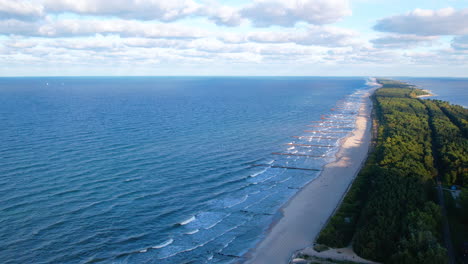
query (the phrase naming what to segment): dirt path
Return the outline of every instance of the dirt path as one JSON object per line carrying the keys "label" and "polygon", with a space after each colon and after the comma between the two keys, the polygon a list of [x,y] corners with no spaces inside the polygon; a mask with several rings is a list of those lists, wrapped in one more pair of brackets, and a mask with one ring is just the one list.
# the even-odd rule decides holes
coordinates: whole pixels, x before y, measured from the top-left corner
{"label": "dirt path", "polygon": [[444,196],[440,181],[438,181],[437,187],[437,191],[439,203],[441,207],[442,215],[443,233],[445,246],[447,249],[449,264],[455,264],[455,256],[452,242],[451,237],[449,225],[446,210]]}

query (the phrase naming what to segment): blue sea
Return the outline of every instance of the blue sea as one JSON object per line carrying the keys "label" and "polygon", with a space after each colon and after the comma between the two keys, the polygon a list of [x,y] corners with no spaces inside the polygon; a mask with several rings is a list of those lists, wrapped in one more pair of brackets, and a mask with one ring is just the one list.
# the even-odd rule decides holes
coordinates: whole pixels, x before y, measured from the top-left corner
{"label": "blue sea", "polygon": [[412,78],[407,77],[399,79],[418,86],[418,88],[427,89],[431,91],[435,96],[428,99],[434,99],[446,101],[451,102],[449,103],[460,105],[466,108],[468,107],[468,78]]}
{"label": "blue sea", "polygon": [[[363,93],[370,89],[365,78],[274,77],[100,77],[57,78],[0,78],[0,230],[0,263],[163,263],[234,263],[259,241],[275,218],[279,208],[303,186],[317,177],[323,165],[333,160],[341,139],[354,129],[354,120]],[[306,168],[319,170],[295,170],[282,167]]]}

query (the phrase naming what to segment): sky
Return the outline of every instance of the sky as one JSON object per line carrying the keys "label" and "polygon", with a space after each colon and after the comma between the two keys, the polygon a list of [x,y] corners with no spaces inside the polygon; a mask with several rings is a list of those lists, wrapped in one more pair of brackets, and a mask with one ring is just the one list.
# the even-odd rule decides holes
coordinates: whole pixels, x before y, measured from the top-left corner
{"label": "sky", "polygon": [[0,76],[399,76],[468,77],[468,0],[222,0],[0,0]]}

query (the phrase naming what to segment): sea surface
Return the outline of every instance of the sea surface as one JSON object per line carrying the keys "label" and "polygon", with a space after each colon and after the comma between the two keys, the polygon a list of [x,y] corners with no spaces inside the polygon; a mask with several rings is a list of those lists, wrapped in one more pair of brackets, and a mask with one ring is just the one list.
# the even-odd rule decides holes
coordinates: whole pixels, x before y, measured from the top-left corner
{"label": "sea surface", "polygon": [[[129,77],[108,78],[100,77],[58,78],[0,78],[0,263],[159,263],[231,263],[236,261],[259,241],[281,206],[303,186],[318,176],[320,171],[287,169],[283,166],[320,170],[324,164],[333,160],[340,140],[352,130],[362,94],[369,89],[365,78],[247,77]],[[297,155],[278,155],[273,152]]]}
{"label": "sea surface", "polygon": [[412,78],[407,77],[403,78],[397,78],[399,79],[418,86],[418,88],[431,90],[435,96],[428,98],[431,99],[436,99],[451,102],[449,103],[460,105],[466,108],[468,107],[468,78]]}

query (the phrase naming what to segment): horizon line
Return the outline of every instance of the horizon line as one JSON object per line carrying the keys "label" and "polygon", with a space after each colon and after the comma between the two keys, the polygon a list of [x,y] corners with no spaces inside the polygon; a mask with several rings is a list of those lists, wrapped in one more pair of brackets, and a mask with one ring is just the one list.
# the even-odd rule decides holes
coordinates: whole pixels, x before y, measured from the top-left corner
{"label": "horizon line", "polygon": [[100,78],[111,78],[109,77],[118,78],[127,78],[150,77],[171,77],[175,78],[186,77],[226,77],[239,78],[262,77],[266,77],[270,78],[275,77],[279,77],[302,78],[306,77],[313,78],[315,77],[320,78],[345,78],[349,77],[370,78],[370,77],[377,78],[468,78],[468,76],[437,76],[415,75],[414,76],[408,75],[383,75],[379,76],[375,75],[338,75],[334,76],[330,75],[270,75],[21,75],[13,75],[11,76],[0,76],[0,78],[70,78],[77,77]]}

